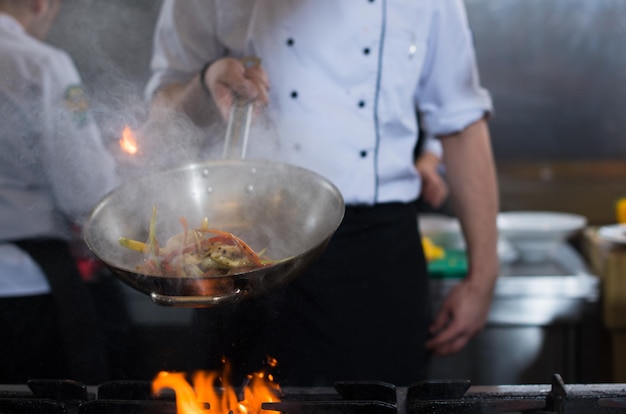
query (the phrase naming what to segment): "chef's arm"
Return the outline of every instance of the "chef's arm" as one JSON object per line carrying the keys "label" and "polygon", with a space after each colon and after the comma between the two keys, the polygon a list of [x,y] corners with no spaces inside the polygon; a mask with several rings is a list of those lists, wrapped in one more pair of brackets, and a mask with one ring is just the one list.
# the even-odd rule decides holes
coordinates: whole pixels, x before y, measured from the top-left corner
{"label": "chef's arm", "polygon": [[206,65],[186,83],[176,83],[163,86],[156,94],[152,106],[153,110],[164,108],[175,109],[184,113],[198,126],[205,126],[214,121],[217,114],[221,115],[222,119],[226,118],[235,96],[248,101],[253,101],[259,105],[266,105],[268,101],[269,82],[265,71],[259,65],[247,66],[243,60],[227,57],[216,60]]}
{"label": "chef's arm", "polygon": [[184,113],[193,123],[200,127],[206,126],[219,119],[219,111],[212,97],[203,90],[200,81],[200,74],[196,74],[188,83],[177,83],[169,84],[161,88],[154,96],[151,107],[151,116],[160,112],[173,110]]}
{"label": "chef's arm", "polygon": [[443,155],[453,208],[462,225],[467,248],[469,266],[466,278],[454,288],[444,302],[436,317],[431,329],[434,336],[426,345],[436,353],[444,355],[458,351],[477,333],[484,327],[489,310],[498,273],[497,236],[496,220],[499,209],[499,198],[495,167],[486,120],[482,119],[466,127],[461,133],[441,137],[443,148]]}
{"label": "chef's arm", "polygon": [[498,270],[497,245],[498,238],[496,221],[499,210],[499,197],[495,166],[487,123],[483,118],[465,128],[461,133],[442,138],[444,163],[446,167],[446,175],[451,191],[453,204],[457,216],[462,224],[465,238],[468,244],[468,255],[470,264],[468,280],[473,280],[489,289],[494,285]]}

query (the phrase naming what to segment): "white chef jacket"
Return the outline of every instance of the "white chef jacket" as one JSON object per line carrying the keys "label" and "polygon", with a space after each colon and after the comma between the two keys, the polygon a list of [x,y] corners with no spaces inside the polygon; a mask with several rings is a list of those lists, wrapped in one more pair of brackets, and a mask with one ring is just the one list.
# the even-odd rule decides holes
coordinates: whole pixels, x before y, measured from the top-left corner
{"label": "white chef jacket", "polygon": [[27,34],[18,21],[6,14],[0,12],[0,296],[5,296],[42,293],[50,289],[41,271],[28,255],[7,242],[13,240],[45,237],[69,239],[69,220],[80,221],[106,192],[110,191],[117,183],[114,160],[102,143],[99,131],[89,116],[81,85],[81,80],[73,63],[66,53],[42,42]]}
{"label": "white chef jacket", "polygon": [[414,167],[414,151],[419,129],[417,113],[421,114],[426,137],[457,132],[492,110],[490,95],[480,84],[471,34],[462,0],[372,0],[350,1],[324,0],[165,0],[156,28],[152,63],[153,75],[145,89],[148,99],[165,83],[189,81],[205,63],[226,55],[240,57],[252,55],[260,57],[271,82],[269,113],[280,143],[274,159],[302,166],[317,172],[334,182],[341,191],[347,204],[368,205],[386,202],[407,202],[417,199],[420,189],[420,179]]}

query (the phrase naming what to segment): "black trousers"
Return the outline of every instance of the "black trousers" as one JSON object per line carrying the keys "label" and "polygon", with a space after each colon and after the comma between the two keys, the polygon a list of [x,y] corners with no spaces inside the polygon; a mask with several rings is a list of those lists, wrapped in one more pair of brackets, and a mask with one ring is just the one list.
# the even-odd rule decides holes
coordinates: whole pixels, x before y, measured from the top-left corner
{"label": "black trousers", "polygon": [[14,243],[29,254],[38,264],[45,274],[51,287],[51,295],[0,300],[0,328],[3,336],[0,354],[0,377],[4,383],[11,380],[21,382],[33,378],[67,378],[90,384],[95,384],[110,378],[107,352],[104,345],[104,339],[91,292],[81,278],[69,249],[69,245],[65,241],[49,239],[40,240],[17,240]]}
{"label": "black trousers", "polygon": [[195,314],[193,328],[196,353],[192,362],[212,368],[218,365],[222,356],[231,362],[234,373],[240,375],[258,370],[267,355],[277,358],[278,364],[275,374],[281,385],[290,386],[332,385],[337,380],[378,380],[403,385],[425,379],[429,355],[424,346],[432,317],[427,272],[416,221],[416,208],[413,203],[380,205],[373,207],[349,207],[342,223],[321,258],[285,288],[271,295],[224,308],[198,310]]}

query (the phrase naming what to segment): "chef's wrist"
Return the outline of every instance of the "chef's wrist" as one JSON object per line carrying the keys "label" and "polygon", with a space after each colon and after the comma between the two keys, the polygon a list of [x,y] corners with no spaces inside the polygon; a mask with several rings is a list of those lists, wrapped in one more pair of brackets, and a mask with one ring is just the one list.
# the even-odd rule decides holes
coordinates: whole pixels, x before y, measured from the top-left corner
{"label": "chef's wrist", "polygon": [[210,61],[206,63],[205,63],[201,69],[199,74],[199,78],[200,84],[202,89],[208,97],[212,97],[212,94],[206,82],[206,74],[210,67],[214,62],[215,61]]}

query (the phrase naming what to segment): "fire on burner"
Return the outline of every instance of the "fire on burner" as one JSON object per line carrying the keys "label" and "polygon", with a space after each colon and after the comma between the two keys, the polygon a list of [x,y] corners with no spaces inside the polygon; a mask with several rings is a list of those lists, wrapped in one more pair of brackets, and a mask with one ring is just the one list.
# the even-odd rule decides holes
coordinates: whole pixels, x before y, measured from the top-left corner
{"label": "fire on burner", "polygon": [[227,370],[223,373],[212,371],[198,371],[193,376],[192,382],[188,383],[186,374],[180,373],[160,372],[151,385],[153,393],[158,395],[163,389],[171,389],[175,391],[177,414],[233,414],[260,413],[262,403],[280,401],[279,395],[280,391],[278,384],[274,383],[271,376],[263,372],[258,372],[248,376],[248,383],[244,385],[239,396],[234,387],[229,384]]}

